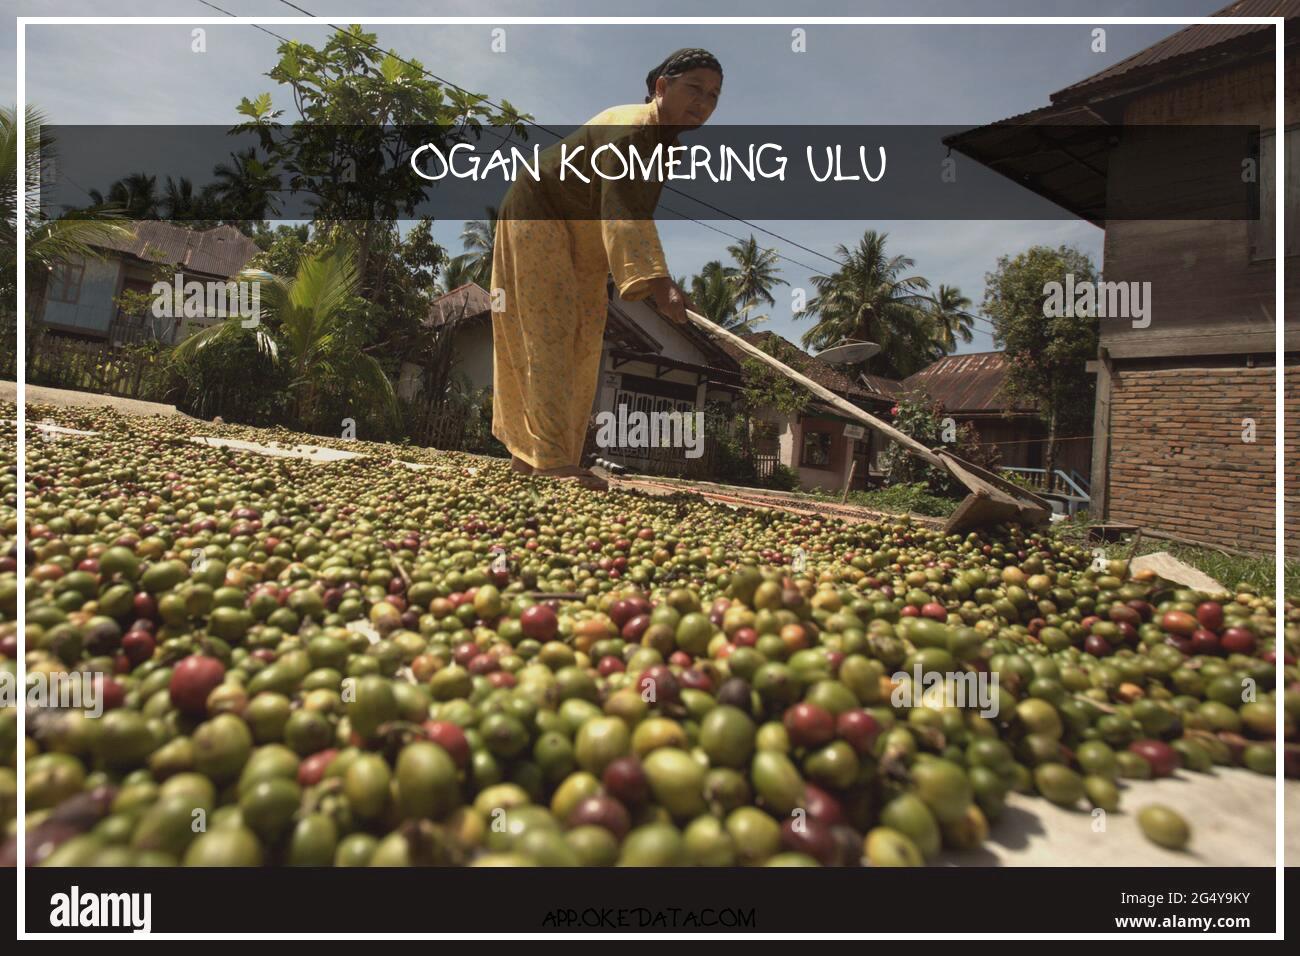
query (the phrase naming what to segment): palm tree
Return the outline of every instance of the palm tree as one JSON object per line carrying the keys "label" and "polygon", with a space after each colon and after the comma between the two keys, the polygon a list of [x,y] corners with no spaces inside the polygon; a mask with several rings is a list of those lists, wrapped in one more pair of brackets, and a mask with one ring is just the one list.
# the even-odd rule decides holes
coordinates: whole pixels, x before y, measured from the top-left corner
{"label": "palm tree", "polygon": [[[435,286],[435,294],[442,295],[470,282],[475,282],[479,281],[472,262],[468,256],[460,255],[447,260],[440,269],[440,274]],[[479,283],[485,287],[490,281],[490,271],[486,281]]]}
{"label": "palm tree", "polygon": [[110,185],[107,196],[94,189],[89,190],[89,194],[97,205],[111,204],[121,207],[128,217],[134,219],[158,219],[161,205],[157,192],[157,176],[137,171],[117,180]]}
{"label": "palm tree", "polygon": [[690,297],[704,316],[717,325],[727,329],[734,329],[743,322],[738,320],[734,287],[731,282],[736,270],[716,260],[706,263],[701,272],[690,280],[689,291]]}
{"label": "palm tree", "polygon": [[230,221],[256,221],[264,219],[278,211],[276,196],[281,184],[278,176],[266,165],[257,159],[255,146],[230,155],[233,163],[219,163],[213,167],[213,181],[207,189],[223,219]]}
{"label": "palm tree", "polygon": [[943,356],[956,350],[958,337],[963,342],[969,344],[973,339],[974,316],[968,311],[972,304],[970,299],[962,295],[958,288],[940,283],[933,298],[930,313],[934,327],[935,343]]}
{"label": "palm tree", "polygon": [[466,221],[460,237],[466,251],[459,257],[469,281],[474,281],[485,288],[490,284],[493,252],[498,215],[498,208],[489,206],[486,210],[488,219]]}
{"label": "palm tree", "polygon": [[809,303],[808,313],[818,315],[818,322],[801,338],[805,347],[825,349],[848,338],[878,342],[883,350],[863,366],[873,372],[899,378],[915,372],[930,360],[933,331],[929,315],[928,279],[909,274],[915,262],[906,256],[889,256],[885,250],[887,235],[869,229],[853,251],[840,244],[836,252],[843,265],[829,276],[817,275],[811,278],[819,294]]}
{"label": "palm tree", "polygon": [[778,256],[776,251],[759,247],[752,233],[748,239],[727,248],[737,264],[732,280],[736,306],[743,310],[760,302],[765,302],[770,306],[775,306],[775,301],[771,293],[772,286],[779,284],[788,285],[786,281],[775,276],[777,270],[776,263]]}
{"label": "palm tree", "polygon": [[167,219],[189,219],[198,218],[202,207],[203,196],[195,193],[192,181],[184,176],[176,180],[168,175],[166,183],[165,194],[160,204]]}
{"label": "palm tree", "polygon": [[375,358],[347,343],[348,318],[359,283],[356,252],[350,243],[340,243],[329,249],[302,259],[292,280],[260,270],[244,270],[236,279],[257,282],[264,315],[278,328],[278,341],[264,321],[249,330],[238,317],[213,325],[187,338],[174,349],[173,358],[179,361],[191,361],[201,350],[251,332],[256,338],[259,350],[287,369],[290,388],[297,393],[297,416],[301,422],[310,416],[320,389],[329,382],[338,385],[351,395],[377,395],[381,412],[394,422],[399,411],[393,385]]}
{"label": "palm tree", "polygon": [[[41,129],[47,122],[40,111],[28,105],[26,112],[24,155],[25,195],[25,248],[29,314],[39,315],[49,274],[58,265],[88,259],[103,258],[99,245],[128,240],[133,236],[130,224],[123,221],[116,207],[101,204],[80,210],[69,211],[56,218],[48,218],[40,209],[40,171],[42,148],[47,162],[56,155],[55,145],[48,135],[42,145]],[[17,201],[18,126],[15,108],[0,109],[0,203],[5,210],[0,230],[0,286],[9,305],[16,293],[18,216]]]}

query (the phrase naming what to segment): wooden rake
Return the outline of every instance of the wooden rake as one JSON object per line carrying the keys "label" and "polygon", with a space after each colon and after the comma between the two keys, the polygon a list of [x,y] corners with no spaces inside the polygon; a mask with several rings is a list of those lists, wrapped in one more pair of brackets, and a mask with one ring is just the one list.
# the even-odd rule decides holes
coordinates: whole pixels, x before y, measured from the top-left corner
{"label": "wooden rake", "polygon": [[1053,511],[1046,500],[1017,486],[992,472],[956,456],[945,449],[932,449],[844,399],[728,330],[723,329],[696,312],[686,309],[690,321],[708,333],[723,339],[742,351],[802,385],[818,398],[845,416],[874,429],[930,464],[943,469],[953,476],[970,492],[948,519],[944,530],[950,533],[1014,522],[1033,527],[1047,523]]}

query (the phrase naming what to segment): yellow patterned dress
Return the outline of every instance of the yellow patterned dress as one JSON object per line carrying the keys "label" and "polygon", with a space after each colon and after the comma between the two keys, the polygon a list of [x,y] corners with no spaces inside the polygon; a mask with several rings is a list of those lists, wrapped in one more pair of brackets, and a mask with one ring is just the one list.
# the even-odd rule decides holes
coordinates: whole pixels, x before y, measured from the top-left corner
{"label": "yellow patterned dress", "polygon": [[[589,173],[590,185],[569,173],[559,182],[560,151],[558,144],[540,152],[541,182],[522,170],[499,209],[492,265],[494,364],[494,407],[492,433],[518,458],[540,470],[579,464],[597,386],[607,308],[607,277],[611,272],[623,299],[640,300],[649,294],[649,280],[669,274],[652,214],[663,183],[604,179]],[[654,101],[647,104],[619,106],[603,111],[566,139],[572,168],[575,145],[582,144],[587,158],[603,143],[634,144],[644,157],[663,136]],[[601,167],[612,173],[619,167],[601,162]]]}

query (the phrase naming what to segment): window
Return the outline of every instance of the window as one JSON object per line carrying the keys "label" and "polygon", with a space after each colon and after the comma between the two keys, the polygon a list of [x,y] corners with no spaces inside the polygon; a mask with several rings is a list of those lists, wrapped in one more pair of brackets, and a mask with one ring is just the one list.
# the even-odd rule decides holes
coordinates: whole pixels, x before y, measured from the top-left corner
{"label": "window", "polygon": [[[1258,219],[1249,220],[1248,225],[1251,262],[1275,259],[1276,194],[1277,178],[1274,166],[1276,143],[1275,130],[1261,131],[1258,140],[1259,199]],[[1285,159],[1287,166],[1284,181],[1284,201],[1287,205],[1286,217],[1285,256],[1293,256],[1300,252],[1300,210],[1295,209],[1297,191],[1300,187],[1293,151],[1300,147],[1300,126],[1286,128]]]}
{"label": "window", "polygon": [[803,438],[801,465],[806,467],[821,468],[829,467],[831,459],[832,434],[825,431],[804,431]]}
{"label": "window", "polygon": [[53,268],[49,276],[48,299],[54,301],[75,304],[79,299],[80,289],[84,271],[84,264],[60,263]]}

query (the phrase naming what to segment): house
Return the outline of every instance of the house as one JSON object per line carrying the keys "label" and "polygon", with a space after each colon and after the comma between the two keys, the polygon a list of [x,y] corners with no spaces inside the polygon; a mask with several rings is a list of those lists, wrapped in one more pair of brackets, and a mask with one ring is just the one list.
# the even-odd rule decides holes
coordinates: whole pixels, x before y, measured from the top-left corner
{"label": "house", "polygon": [[[881,477],[879,458],[888,442],[878,433],[848,418],[814,398],[802,413],[792,414],[769,409],[756,411],[753,440],[762,477],[765,463],[779,463],[796,472],[801,487],[841,491],[850,480],[853,489],[867,489],[873,477]],[[829,390],[875,414],[885,414],[897,399],[897,382],[865,373],[856,380],[839,368],[817,359],[775,333],[764,331],[741,336],[749,343],[773,352],[781,361]],[[748,357],[740,349],[723,341],[719,343],[739,365]]]}
{"label": "house", "polygon": [[[744,388],[743,351],[692,326],[677,326],[660,314],[648,300],[623,301],[611,281],[599,385],[592,413],[628,411],[701,413],[734,405]],[[867,488],[871,475],[879,475],[878,459],[885,442],[880,436],[815,400],[801,414],[791,415],[768,408],[752,412],[748,438],[759,478],[767,478],[778,463],[795,471],[802,487],[841,490],[852,471],[854,488]],[[437,334],[422,360],[402,363],[397,394],[411,402],[423,392],[437,390],[454,374],[462,375],[473,389],[491,389],[493,376],[490,294],[475,283],[467,283],[433,301],[424,326]],[[783,358],[796,369],[841,396],[880,414],[894,403],[896,382],[867,374],[857,381],[768,331],[744,336],[762,348],[777,340]],[[595,448],[595,428],[589,433],[588,452],[640,472],[683,475],[694,478],[718,478],[712,456],[717,429],[728,427],[715,417],[705,431],[705,454],[698,460],[685,459],[680,449]],[[745,428],[745,419],[736,416],[731,424]]]}
{"label": "house", "polygon": [[[618,415],[621,406],[628,412],[703,414],[710,403],[731,403],[741,388],[740,366],[708,336],[689,326],[676,326],[646,301],[623,301],[611,282],[597,394],[592,408],[593,418],[603,411]],[[475,283],[467,283],[434,300],[423,326],[437,335],[422,361],[404,361],[399,374],[398,395],[413,401],[434,382],[445,382],[453,373],[463,376],[474,390],[493,387],[493,347],[490,294]],[[614,447],[595,449],[596,429],[593,424],[588,443],[590,452],[640,472],[704,475],[708,466],[707,456],[689,459],[682,448]]]}
{"label": "house", "polygon": [[[1135,55],[1053,94],[1050,105],[1021,116],[948,137],[948,145],[1105,229],[1103,271],[1106,282],[1149,282],[1150,325],[1101,319],[1092,451],[1092,518],[1140,527],[1156,535],[1243,551],[1268,552],[1275,548],[1275,441],[1288,440],[1287,461],[1296,462],[1300,430],[1300,269],[1294,261],[1300,230],[1295,158],[1300,149],[1295,19],[1300,13],[1300,0],[1241,0],[1217,12],[1226,23],[1188,26]],[[1198,155],[1143,152],[1142,125],[1257,125],[1258,154],[1233,165],[1259,174],[1258,217],[1189,219],[1156,221],[1105,215],[1109,204],[1139,201],[1153,185],[1184,182],[1211,167]],[[1288,19],[1284,48],[1286,171],[1275,169],[1275,26],[1231,22],[1233,16],[1282,16]],[[1284,371],[1288,433],[1281,437],[1276,429],[1275,275],[1286,256]],[[1290,468],[1285,479],[1286,539],[1293,554],[1300,545],[1300,469]],[[1285,183],[1286,246],[1274,248],[1274,197]]]}
{"label": "house", "polygon": [[115,300],[125,292],[150,293],[160,271],[169,283],[178,275],[182,282],[224,283],[237,274],[259,250],[254,241],[232,226],[224,225],[201,231],[164,221],[142,221],[135,224],[132,237],[123,240],[107,239],[93,244],[103,255],[99,258],[76,258],[52,270],[42,301],[36,304],[36,316],[49,331],[92,340],[133,341],[148,338],[171,343],[185,336],[191,323],[206,324],[216,319],[158,318],[151,314],[123,316]]}
{"label": "house", "polygon": [[[925,395],[960,427],[970,423],[982,445],[997,449],[999,466],[1010,469],[1040,469],[1044,467],[1047,429],[1031,403],[1010,398],[1003,392],[1009,362],[1003,350],[945,356],[899,383],[899,391],[909,394],[919,392]],[[1085,491],[1091,462],[1091,435],[1065,435],[1058,437],[1056,465],[1058,470]]]}

